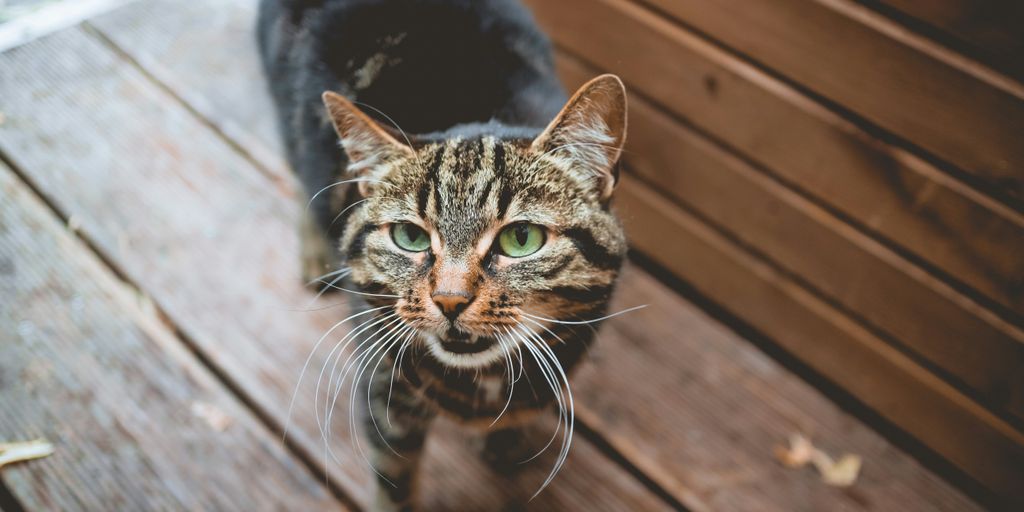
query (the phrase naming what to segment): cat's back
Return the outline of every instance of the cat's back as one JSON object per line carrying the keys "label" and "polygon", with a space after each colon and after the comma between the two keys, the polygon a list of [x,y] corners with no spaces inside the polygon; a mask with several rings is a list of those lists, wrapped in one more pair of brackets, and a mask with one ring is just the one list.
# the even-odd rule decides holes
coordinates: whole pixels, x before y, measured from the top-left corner
{"label": "cat's back", "polygon": [[422,133],[441,130],[459,124],[497,119],[511,124],[542,125],[564,98],[554,75],[549,42],[535,25],[529,12],[516,0],[262,0],[259,27],[261,47],[267,71],[276,88],[283,87],[291,98],[300,101],[316,100],[323,90],[337,90],[394,118],[406,131]]}

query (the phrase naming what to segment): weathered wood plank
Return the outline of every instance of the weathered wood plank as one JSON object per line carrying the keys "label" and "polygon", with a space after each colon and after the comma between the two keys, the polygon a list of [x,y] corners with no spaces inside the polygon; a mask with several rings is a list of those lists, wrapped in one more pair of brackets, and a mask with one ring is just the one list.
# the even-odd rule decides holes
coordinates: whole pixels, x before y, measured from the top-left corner
{"label": "weathered wood plank", "polygon": [[620,203],[627,212],[627,226],[644,227],[630,230],[633,245],[682,277],[708,297],[727,308],[812,367],[1000,495],[1016,503],[1024,503],[1024,490],[1017,484],[1024,479],[1024,435],[966,397],[916,363],[773,268],[749,254],[667,200],[635,181],[624,184],[619,194]]}
{"label": "weathered wood plank", "polygon": [[977,54],[996,68],[1015,76],[1019,80],[1024,80],[1024,64],[1020,57],[1024,52],[1024,4],[1017,2],[998,0],[875,0],[864,3],[870,5],[883,4],[944,31],[969,44],[977,50]]}
{"label": "weathered wood plank", "polygon": [[341,508],[307,469],[281,447],[280,441],[262,425],[197,360],[128,287],[116,279],[5,166],[0,167],[0,297],[0,442],[45,437],[56,445],[53,457],[5,468],[0,477],[26,510],[194,509],[333,510]]}
{"label": "weathered wood plank", "polygon": [[645,0],[713,38],[855,112],[873,122],[952,163],[996,187],[1009,189],[1019,199],[1024,192],[1024,144],[1020,144],[1020,134],[1024,132],[1024,87],[947,54],[943,49],[901,28],[878,14],[847,0],[780,0],[772,2],[677,0]]}
{"label": "weathered wood plank", "polygon": [[[642,271],[627,272],[624,285],[619,289],[614,310],[645,303],[650,307],[610,321],[602,344],[594,349],[595,364],[581,372],[576,385],[582,418],[609,437],[609,441],[667,489],[687,498],[685,504],[693,510],[884,510],[894,507],[904,510],[966,510],[976,508],[960,494],[855,419],[843,413],[819,393]],[[817,475],[785,469],[770,456],[772,448],[797,431],[812,436],[816,444],[833,453],[858,453],[866,463],[862,477],[853,488],[847,490],[823,486]]]}
{"label": "weathered wood plank", "polygon": [[[634,463],[694,510],[726,508],[742,505],[759,509],[802,510],[834,502],[853,509],[883,509],[892,502],[920,503],[922,508],[971,508],[963,497],[851,418],[843,414],[807,386],[724,329],[714,325],[679,298],[640,272],[632,272],[625,278],[617,304],[622,308],[639,302],[652,303],[652,316],[616,319],[595,350],[595,365],[582,371],[577,382],[579,414],[604,435]],[[251,11],[229,2],[210,2],[194,9],[182,9],[170,2],[147,2],[93,21],[93,25],[131,54],[143,56],[159,70],[152,73],[198,97],[213,86],[177,55],[189,54],[181,42],[174,52],[162,53],[173,36],[166,36],[153,21],[181,15],[175,23],[187,27],[203,41],[205,31],[217,32],[219,26],[205,21],[226,19],[223,14],[205,14],[206,10],[227,9],[235,16],[251,19]],[[794,430],[823,433],[829,447],[848,449],[880,463],[870,463],[871,477],[848,494],[826,488],[813,473],[789,472],[776,466],[769,455],[772,446]],[[693,337],[676,343],[676,337],[635,334],[636,324],[665,321],[668,315],[679,320],[670,324],[676,333],[694,333]],[[219,123],[234,123],[249,116],[224,103],[210,103]],[[256,69],[238,65],[228,72],[238,80],[249,83],[261,80]],[[743,386],[726,387],[719,371],[752,374]],[[738,421],[732,416],[749,409],[757,421]],[[665,357],[650,357],[638,352],[656,344],[651,351]],[[222,57],[206,55],[207,62],[218,62]],[[692,380],[680,384],[679,375],[692,376]],[[193,54],[208,53],[195,46]],[[262,100],[247,101],[258,108]],[[738,447],[737,438],[750,440]],[[206,44],[205,48],[231,47]],[[254,133],[267,131],[253,126]]]}
{"label": "weathered wood plank", "polygon": [[[685,126],[678,123],[641,98],[634,96],[630,100],[631,134],[626,157],[631,169],[662,191],[685,204],[804,280],[974,390],[992,410],[1024,419],[1024,333],[864,235]],[[571,89],[583,83],[598,72],[563,56],[560,68]]]}
{"label": "weathered wood plank", "polygon": [[622,75],[633,89],[655,99],[663,107],[688,120],[819,201],[843,213],[894,245],[904,247],[930,264],[1022,315],[1024,309],[1024,217],[980,194],[906,152],[876,140],[784,84],[645,9],[624,2],[568,0],[563,2],[530,2],[542,24],[550,30],[555,41],[602,68]]}
{"label": "weathered wood plank", "polygon": [[[0,146],[63,214],[73,218],[93,244],[147,294],[211,363],[218,367],[278,429],[284,426],[295,385],[306,358],[323,332],[345,315],[343,307],[301,312],[313,296],[299,285],[296,231],[299,201],[262,174],[173,99],[93,37],[80,29],[54,35],[0,56],[0,107],[7,119],[0,127]],[[545,460],[529,465],[514,481],[495,481],[451,435],[429,455],[424,492],[434,510],[466,509],[493,510],[531,496],[551,467]],[[658,510],[667,506],[581,438],[575,445],[568,469],[531,506],[556,509],[570,506],[596,510]],[[342,464],[324,463],[328,476],[358,503],[365,503],[372,488],[369,470],[348,442],[347,399],[339,402],[332,447]],[[317,462],[326,459],[313,409],[314,378],[306,377],[298,391],[289,436],[306,456]],[[325,362],[330,345],[315,353],[309,371],[315,376]]]}

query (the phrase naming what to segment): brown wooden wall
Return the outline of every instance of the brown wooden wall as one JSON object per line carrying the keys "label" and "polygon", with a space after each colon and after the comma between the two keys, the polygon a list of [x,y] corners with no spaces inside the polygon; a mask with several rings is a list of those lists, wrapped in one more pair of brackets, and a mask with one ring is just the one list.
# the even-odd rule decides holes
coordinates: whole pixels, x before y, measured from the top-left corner
{"label": "brown wooden wall", "polygon": [[635,248],[762,333],[1002,497],[1024,500],[1024,255],[1024,8],[991,0],[887,0],[859,3],[848,0],[527,0],[558,47],[560,71],[570,88],[603,71],[622,76],[631,92],[627,176],[617,198]]}

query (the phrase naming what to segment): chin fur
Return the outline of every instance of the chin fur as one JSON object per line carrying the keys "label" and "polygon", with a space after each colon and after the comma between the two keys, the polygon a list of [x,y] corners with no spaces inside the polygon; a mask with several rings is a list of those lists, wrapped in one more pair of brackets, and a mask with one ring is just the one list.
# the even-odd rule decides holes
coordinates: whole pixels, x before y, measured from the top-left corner
{"label": "chin fur", "polygon": [[501,360],[505,349],[499,342],[489,348],[479,353],[465,354],[454,353],[444,348],[440,340],[435,334],[421,333],[420,337],[426,345],[431,355],[444,364],[453,368],[476,369],[487,367]]}

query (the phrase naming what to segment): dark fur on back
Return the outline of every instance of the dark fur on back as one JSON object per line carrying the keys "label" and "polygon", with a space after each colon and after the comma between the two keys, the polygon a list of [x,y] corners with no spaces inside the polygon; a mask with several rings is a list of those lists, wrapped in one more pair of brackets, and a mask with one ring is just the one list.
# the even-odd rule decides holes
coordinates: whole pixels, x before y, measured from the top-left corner
{"label": "dark fur on back", "polygon": [[[337,137],[325,116],[320,94],[327,90],[338,91],[365,106],[365,112],[389,127],[392,122],[409,134],[437,133],[468,123],[490,123],[488,134],[500,136],[507,127],[526,127],[535,136],[556,114],[567,98],[554,72],[551,48],[546,36],[536,27],[529,12],[517,0],[263,0],[258,19],[258,41],[290,161],[310,196],[337,179],[345,155],[337,148]],[[326,228],[331,222],[327,201],[318,201],[312,206],[318,222]],[[335,222],[331,234],[337,237],[344,222]]]}

